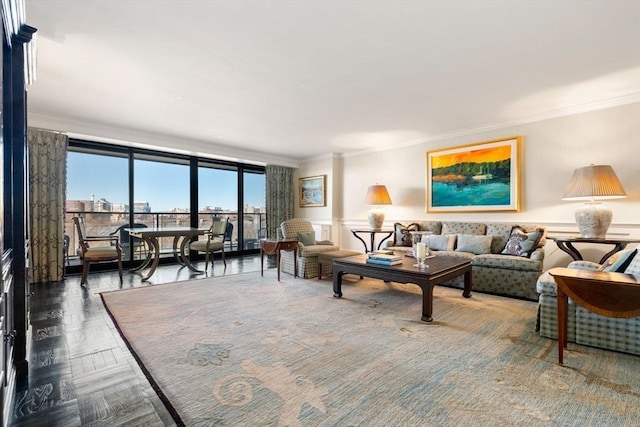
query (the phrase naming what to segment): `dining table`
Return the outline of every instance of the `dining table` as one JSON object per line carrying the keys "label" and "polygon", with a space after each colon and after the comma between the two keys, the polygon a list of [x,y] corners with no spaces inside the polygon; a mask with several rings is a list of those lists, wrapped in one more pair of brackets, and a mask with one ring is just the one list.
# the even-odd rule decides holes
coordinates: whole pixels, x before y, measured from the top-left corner
{"label": "dining table", "polygon": [[160,255],[161,251],[160,238],[167,237],[173,238],[172,250],[177,262],[186,267],[190,270],[197,273],[204,273],[204,270],[200,270],[193,265],[186,254],[186,245],[194,237],[205,234],[210,228],[171,226],[166,227],[130,228],[126,229],[132,237],[136,237],[142,239],[147,245],[149,250],[144,261],[138,266],[130,270],[132,272],[140,272],[144,269],[149,268],[143,276],[142,281],[148,281],[156,270],[159,263]]}

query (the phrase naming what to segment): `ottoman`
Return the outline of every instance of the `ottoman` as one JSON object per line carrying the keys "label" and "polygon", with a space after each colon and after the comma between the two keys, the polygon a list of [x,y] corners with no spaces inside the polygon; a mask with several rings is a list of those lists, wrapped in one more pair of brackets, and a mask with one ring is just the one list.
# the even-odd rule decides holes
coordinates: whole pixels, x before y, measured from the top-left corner
{"label": "ottoman", "polygon": [[332,273],[332,263],[333,259],[359,255],[363,254],[360,252],[348,250],[340,250],[338,251],[334,251],[319,253],[318,256],[318,280],[322,279],[323,270],[323,266],[325,266],[325,271],[328,275]]}

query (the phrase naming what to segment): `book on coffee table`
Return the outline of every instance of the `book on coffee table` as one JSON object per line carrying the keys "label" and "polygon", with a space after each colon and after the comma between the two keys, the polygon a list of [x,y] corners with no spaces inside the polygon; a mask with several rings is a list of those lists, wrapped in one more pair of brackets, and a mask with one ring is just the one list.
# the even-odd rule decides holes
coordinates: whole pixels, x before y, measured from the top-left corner
{"label": "book on coffee table", "polygon": [[365,261],[369,264],[372,264],[389,266],[402,264],[403,262],[401,258],[393,260],[389,259],[385,260],[385,259],[372,258],[370,257]]}
{"label": "book on coffee table", "polygon": [[368,254],[368,259],[372,259],[391,262],[389,261],[401,261],[402,257],[398,255],[390,254],[385,254],[372,252]]}

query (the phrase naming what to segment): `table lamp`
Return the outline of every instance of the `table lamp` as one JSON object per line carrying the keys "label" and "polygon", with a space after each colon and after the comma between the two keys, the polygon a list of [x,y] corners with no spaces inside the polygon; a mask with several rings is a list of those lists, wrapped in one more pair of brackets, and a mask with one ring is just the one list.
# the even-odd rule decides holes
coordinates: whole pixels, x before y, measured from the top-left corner
{"label": "table lamp", "polygon": [[597,200],[624,198],[626,194],[612,167],[608,165],[591,165],[586,167],[579,168],[574,171],[570,181],[565,190],[562,200],[586,200],[583,206],[576,210],[575,215],[577,225],[583,238],[604,238],[612,220],[612,211],[607,207]]}
{"label": "table lamp", "polygon": [[373,208],[368,213],[368,219],[371,230],[378,231],[381,229],[384,219],[385,213],[377,207],[380,205],[391,205],[392,203],[388,192],[385,185],[376,184],[369,186],[365,198],[364,205],[373,205]]}

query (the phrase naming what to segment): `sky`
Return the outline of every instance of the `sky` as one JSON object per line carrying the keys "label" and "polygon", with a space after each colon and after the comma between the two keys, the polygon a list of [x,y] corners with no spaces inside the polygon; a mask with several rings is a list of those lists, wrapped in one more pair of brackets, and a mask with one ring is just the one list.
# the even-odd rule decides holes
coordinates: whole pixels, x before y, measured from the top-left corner
{"label": "sky", "polygon": [[451,154],[439,155],[434,155],[431,160],[432,168],[437,169],[437,168],[450,166],[456,164],[460,164],[468,162],[475,163],[494,162],[504,160],[511,158],[511,145],[501,145],[503,146],[488,148],[484,148],[475,150],[468,148],[462,148]]}
{"label": "sky", "polygon": [[[129,159],[82,153],[68,152],[67,200],[89,200],[94,193],[95,201],[103,198],[112,203],[128,204],[128,175],[127,168]],[[175,208],[189,209],[189,166],[137,160],[133,163],[135,169],[134,200],[148,202],[152,212],[165,211]],[[232,211],[237,209],[237,177],[236,171],[202,168],[199,184],[199,208],[210,206]],[[245,174],[245,205],[265,206],[264,175],[258,174]]]}

